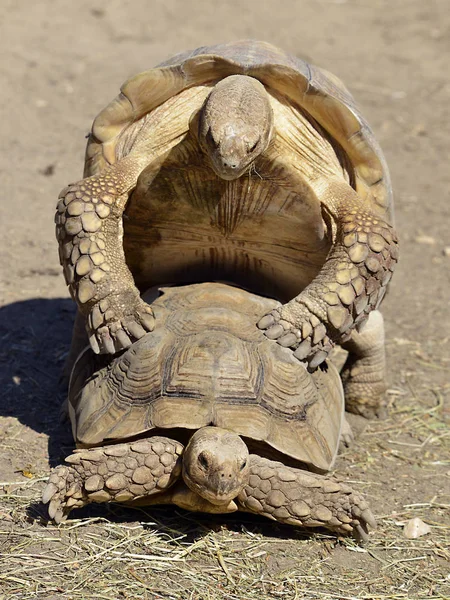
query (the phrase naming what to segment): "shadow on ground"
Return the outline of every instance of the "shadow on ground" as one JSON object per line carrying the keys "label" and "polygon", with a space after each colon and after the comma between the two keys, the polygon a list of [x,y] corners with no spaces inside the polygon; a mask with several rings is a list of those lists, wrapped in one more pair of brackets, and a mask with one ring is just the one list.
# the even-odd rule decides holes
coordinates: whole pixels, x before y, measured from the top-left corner
{"label": "shadow on ground", "polygon": [[[97,504],[93,503],[80,509],[73,510],[70,515],[70,519],[91,519],[120,525],[140,523],[140,525],[153,531],[157,529],[159,533],[164,535],[166,542],[178,545],[181,536],[184,543],[192,544],[212,532],[217,532],[223,529],[236,534],[248,531],[250,535],[263,535],[265,539],[278,540],[304,540],[321,535],[327,538],[331,536],[330,532],[324,529],[316,529],[309,531],[305,529],[296,528],[273,521],[257,515],[247,514],[241,512],[230,514],[220,514],[214,515],[203,513],[193,513],[175,506],[169,505],[146,507],[131,507],[120,504]],[[43,523],[47,523],[49,518],[46,508],[41,502],[33,502],[26,509],[29,518],[33,521],[37,520]]]}
{"label": "shadow on ground", "polygon": [[55,465],[70,451],[72,440],[68,425],[60,423],[59,414],[61,404],[65,396],[65,392],[60,382],[62,370],[69,346],[75,310],[74,303],[69,299],[48,299],[36,298],[7,305],[0,309],[0,415],[4,417],[15,417],[23,424],[39,433],[46,433],[49,437],[49,458],[51,466]]}

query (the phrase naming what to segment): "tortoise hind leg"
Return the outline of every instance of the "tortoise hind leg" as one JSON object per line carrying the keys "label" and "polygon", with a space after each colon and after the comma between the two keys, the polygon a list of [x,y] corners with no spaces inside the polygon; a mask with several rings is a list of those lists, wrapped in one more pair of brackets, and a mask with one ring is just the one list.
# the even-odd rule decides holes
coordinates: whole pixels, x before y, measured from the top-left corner
{"label": "tortoise hind leg", "polygon": [[341,346],[350,353],[342,370],[341,375],[344,387],[346,410],[370,418],[377,416],[383,416],[384,410],[384,393],[387,387],[386,382],[386,366],[384,336],[384,326],[382,314],[377,310],[371,313],[359,332],[354,330],[350,339]]}
{"label": "tortoise hind leg", "polygon": [[122,242],[123,231],[122,215],[128,200],[128,194],[135,187],[138,176],[144,166],[141,160],[130,156],[105,169],[99,174],[70,185],[61,192],[55,219],[60,259],[67,285],[82,314],[86,319],[92,349],[97,353],[114,353],[126,347],[153,329],[154,321],[152,310],[140,297],[131,273],[126,265]]}
{"label": "tortoise hind leg", "polygon": [[283,523],[304,527],[323,527],[338,533],[347,535],[352,533],[362,538],[366,538],[368,529],[376,526],[375,520],[365,500],[348,486],[339,482],[332,478],[303,471],[254,455],[250,455],[250,480],[238,497],[239,508],[246,511],[260,514]]}
{"label": "tortoise hind leg", "polygon": [[181,455],[183,451],[182,444],[168,438],[155,436],[151,438],[129,443],[78,450],[65,459],[68,465],[57,466],[52,472],[43,493],[42,502],[49,505],[48,512],[51,519],[58,523],[66,519],[71,510],[93,502],[130,502],[138,498],[158,493],[168,488],[177,480],[181,473]]}
{"label": "tortoise hind leg", "polygon": [[79,355],[89,344],[88,336],[87,336],[85,324],[85,319],[81,312],[78,310],[75,316],[72,332],[71,345],[68,354],[66,358],[60,378],[60,383],[64,388],[68,388],[71,373],[74,365]]}

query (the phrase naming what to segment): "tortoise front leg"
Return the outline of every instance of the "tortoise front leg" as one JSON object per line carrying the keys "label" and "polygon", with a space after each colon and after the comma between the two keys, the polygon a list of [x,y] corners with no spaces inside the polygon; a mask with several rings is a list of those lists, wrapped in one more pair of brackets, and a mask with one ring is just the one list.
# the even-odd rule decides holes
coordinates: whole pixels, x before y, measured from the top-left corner
{"label": "tortoise front leg", "polygon": [[282,523],[303,527],[323,527],[337,533],[347,535],[352,533],[364,539],[367,535],[368,529],[376,527],[375,520],[365,500],[349,487],[332,478],[315,474],[285,466],[281,463],[262,458],[256,455],[250,455],[250,480],[236,500],[242,510],[259,514]]}
{"label": "tortoise front leg", "polygon": [[363,203],[355,192],[345,185],[331,187],[333,198],[328,200],[324,214],[332,223],[335,233],[333,245],[324,266],[318,275],[297,297],[263,317],[258,324],[268,338],[273,339],[283,346],[292,348],[298,360],[308,360],[310,368],[315,368],[325,360],[334,343],[341,343],[349,339],[352,330],[366,319],[370,311],[378,307],[386,291],[398,258],[397,236],[391,225],[372,213],[369,202]]}
{"label": "tortoise front leg", "polygon": [[56,215],[56,233],[59,244],[60,259],[69,289],[81,312],[85,316],[91,345],[94,352],[113,353],[127,347],[154,328],[154,318],[151,308],[142,300],[126,263],[122,245],[123,230],[122,217],[130,191],[135,185],[143,166],[142,160],[128,157],[99,174],[70,185],[61,192]]}
{"label": "tortoise front leg", "polygon": [[42,503],[49,504],[48,512],[51,519],[58,523],[66,519],[71,510],[93,502],[131,502],[137,499],[155,494],[167,489],[178,479],[181,473],[181,455],[184,448],[179,442],[163,437],[155,436],[145,440],[89,449],[76,450],[65,459],[69,466],[62,465],[55,468],[50,475],[47,485],[43,492]]}

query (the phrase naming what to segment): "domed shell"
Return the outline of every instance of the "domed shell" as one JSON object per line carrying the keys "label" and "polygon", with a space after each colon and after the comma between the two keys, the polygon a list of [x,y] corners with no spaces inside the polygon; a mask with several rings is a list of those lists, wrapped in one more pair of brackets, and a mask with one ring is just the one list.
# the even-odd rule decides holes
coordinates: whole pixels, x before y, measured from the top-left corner
{"label": "domed shell", "polygon": [[269,340],[255,326],[257,319],[278,305],[276,301],[254,295],[246,291],[222,284],[206,283],[176,288],[165,288],[162,295],[153,302],[157,325],[154,331],[133,344],[126,352],[102,368],[98,361],[107,359],[95,356],[89,348],[79,357],[72,374],[69,393],[69,408],[75,440],[82,446],[97,445],[145,434],[153,430],[180,428],[195,430],[208,424],[231,430],[248,439],[266,443],[274,449],[317,470],[327,471],[333,463],[339,442],[344,406],[342,386],[336,370],[330,363],[326,371],[319,369],[311,375],[294,356],[292,351]]}
{"label": "domed shell", "polygon": [[177,55],[148,71],[139,74],[127,80],[121,88],[121,93],[95,118],[86,151],[85,176],[96,174],[107,165],[115,162],[117,142],[128,128],[171,97],[190,87],[214,82],[233,74],[244,74],[256,78],[268,88],[280,93],[290,102],[306,111],[335,139],[347,154],[354,168],[355,188],[363,199],[370,193],[373,200],[392,220],[392,191],[386,162],[370,128],[356,107],[354,100],[342,82],[335,76],[298,58],[289,55],[272,45],[264,42],[244,40],[237,42],[204,47]]}

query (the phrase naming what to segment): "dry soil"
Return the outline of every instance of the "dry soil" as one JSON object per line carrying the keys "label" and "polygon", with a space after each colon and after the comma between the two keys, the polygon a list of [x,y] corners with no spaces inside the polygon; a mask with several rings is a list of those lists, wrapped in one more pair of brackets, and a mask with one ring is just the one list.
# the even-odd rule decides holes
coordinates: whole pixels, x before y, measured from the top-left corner
{"label": "dry soil", "polygon": [[[450,326],[449,124],[450,84],[448,79],[450,6],[447,0],[262,0],[258,1],[94,0],[2,0],[0,7],[1,86],[0,99],[2,141],[0,167],[3,195],[1,203],[0,324],[0,599],[212,599],[393,599],[450,598],[450,461],[448,419]],[[54,206],[61,187],[80,178],[86,134],[96,113],[115,96],[123,80],[184,49],[240,38],[266,39],[341,76],[353,93],[380,140],[392,172],[402,258],[384,307],[389,365],[389,415],[386,421],[371,422],[351,449],[345,452],[335,467],[339,475],[368,497],[380,524],[365,546],[324,534],[309,535],[257,519],[236,516],[209,518],[169,508],[149,511],[132,511],[98,505],[74,514],[74,519],[59,528],[46,523],[39,498],[50,468],[72,449],[70,434],[57,420],[63,393],[57,383],[68,346],[74,310],[59,267],[53,229]],[[403,523],[417,515],[431,526],[431,533],[417,540],[403,538]]]}

